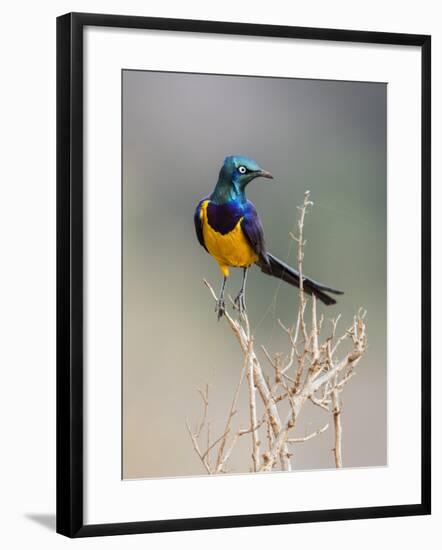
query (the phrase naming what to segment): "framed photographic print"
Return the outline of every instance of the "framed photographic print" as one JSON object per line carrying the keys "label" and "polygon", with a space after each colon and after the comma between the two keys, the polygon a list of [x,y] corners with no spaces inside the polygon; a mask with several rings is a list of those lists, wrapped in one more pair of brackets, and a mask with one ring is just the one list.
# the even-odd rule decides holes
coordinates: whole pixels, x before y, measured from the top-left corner
{"label": "framed photographic print", "polygon": [[76,13],[57,18],[57,532],[73,537],[430,514],[430,36]]}

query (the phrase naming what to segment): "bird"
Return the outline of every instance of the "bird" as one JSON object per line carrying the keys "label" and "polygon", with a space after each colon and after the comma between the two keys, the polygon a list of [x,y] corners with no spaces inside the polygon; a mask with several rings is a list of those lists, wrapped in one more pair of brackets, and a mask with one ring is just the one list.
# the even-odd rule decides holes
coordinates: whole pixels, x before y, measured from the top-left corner
{"label": "bird", "polygon": [[[196,234],[199,243],[217,262],[223,278],[221,290],[216,307],[218,321],[224,314],[226,309],[224,296],[227,280],[230,274],[230,268],[242,268],[243,272],[241,288],[234,302],[241,315],[246,310],[245,291],[248,270],[251,265],[256,264],[263,273],[280,279],[299,288],[300,276],[298,271],[266,250],[263,227],[262,223],[255,207],[246,197],[246,189],[249,183],[258,178],[273,179],[272,173],[262,169],[255,160],[242,155],[232,155],[226,157],[220,170],[217,182],[212,193],[199,201],[194,214],[194,219]],[[336,304],[336,300],[326,292],[341,296],[343,291],[332,288],[303,275],[303,290],[310,295],[314,295],[326,305]]]}

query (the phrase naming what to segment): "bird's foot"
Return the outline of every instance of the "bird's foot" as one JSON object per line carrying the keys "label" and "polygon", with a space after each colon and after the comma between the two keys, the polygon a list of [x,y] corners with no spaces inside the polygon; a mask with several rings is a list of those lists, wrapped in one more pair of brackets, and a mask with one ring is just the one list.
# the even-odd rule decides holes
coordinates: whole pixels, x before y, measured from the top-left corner
{"label": "bird's foot", "polygon": [[217,317],[218,321],[221,319],[225,312],[225,303],[224,299],[219,299],[217,302],[215,309],[216,314],[217,312]]}
{"label": "bird's foot", "polygon": [[240,292],[237,296],[234,301],[235,306],[238,310],[241,317],[245,314],[246,310],[245,300],[245,296],[243,291],[240,291]]}

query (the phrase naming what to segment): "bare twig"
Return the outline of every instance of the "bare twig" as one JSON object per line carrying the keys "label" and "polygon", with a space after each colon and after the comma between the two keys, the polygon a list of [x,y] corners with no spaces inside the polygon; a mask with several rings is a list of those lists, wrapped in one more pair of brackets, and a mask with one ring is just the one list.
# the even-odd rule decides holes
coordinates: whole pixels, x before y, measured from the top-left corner
{"label": "bare twig", "polygon": [[249,398],[250,420],[250,428],[252,435],[252,451],[253,471],[258,471],[260,466],[259,449],[260,444],[257,425],[256,402],[254,375],[253,361],[251,355],[253,347],[253,339],[250,339],[247,354],[247,363],[248,361],[247,371]]}
{"label": "bare twig", "polygon": [[221,463],[224,465],[226,461],[225,456],[223,459],[223,454],[227,440],[227,436],[230,431],[231,423],[233,417],[236,413],[237,404],[241,386],[244,377],[244,373],[247,367],[248,363],[248,353],[245,357],[238,384],[237,385],[228,416],[224,432],[226,436],[222,439],[219,447],[218,452],[216,463],[216,469],[219,470]]}
{"label": "bare twig", "polygon": [[305,243],[303,239],[303,230],[305,217],[308,206],[313,205],[313,204],[309,199],[310,192],[306,191],[304,194],[304,201],[302,206],[298,208],[301,213],[298,222],[298,237],[290,233],[290,237],[297,242],[297,259],[299,275],[299,288],[300,312],[302,312],[300,320],[301,328],[305,343],[308,338],[307,331],[305,320],[303,313],[305,310],[305,298],[303,282],[303,265],[304,251],[303,251]]}
{"label": "bare twig", "polygon": [[206,455],[203,459],[203,454],[200,449],[198,444],[198,440],[197,439],[196,434],[193,433],[187,420],[186,421],[186,425],[187,429],[192,441],[194,449],[209,474],[213,473],[211,470],[210,466],[207,461]]}
{"label": "bare twig", "polygon": [[209,386],[210,385],[206,384],[205,391],[204,393],[201,389],[198,389],[198,393],[199,393],[203,401],[204,405],[203,415],[198,428],[197,429],[196,434],[195,434],[197,438],[199,437],[205,425],[208,413],[209,401]]}
{"label": "bare twig", "polygon": [[336,388],[332,392],[333,414],[334,425],[335,429],[335,445],[333,450],[335,459],[336,468],[342,468],[342,435],[341,412],[339,396],[339,392]]}
{"label": "bare twig", "polygon": [[319,435],[327,430],[329,426],[328,422],[327,424],[323,426],[323,427],[308,435],[303,437],[293,438],[289,438],[287,441],[290,443],[299,443],[308,441]]}

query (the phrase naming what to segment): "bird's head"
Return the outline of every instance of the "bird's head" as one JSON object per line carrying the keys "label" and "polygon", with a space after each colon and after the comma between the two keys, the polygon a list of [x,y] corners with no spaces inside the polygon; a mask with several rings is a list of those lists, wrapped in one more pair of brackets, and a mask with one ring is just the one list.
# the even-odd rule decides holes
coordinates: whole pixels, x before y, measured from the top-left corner
{"label": "bird's head", "polygon": [[220,180],[222,178],[229,181],[239,189],[244,189],[249,182],[258,177],[273,179],[273,176],[268,172],[262,169],[254,160],[244,156],[227,156],[224,161],[223,165],[220,172]]}
{"label": "bird's head", "polygon": [[254,160],[244,156],[227,156],[220,171],[216,191],[221,195],[227,194],[231,198],[237,196],[241,196],[244,192],[246,186],[255,178],[261,177],[273,179],[273,176],[268,172],[262,169]]}

